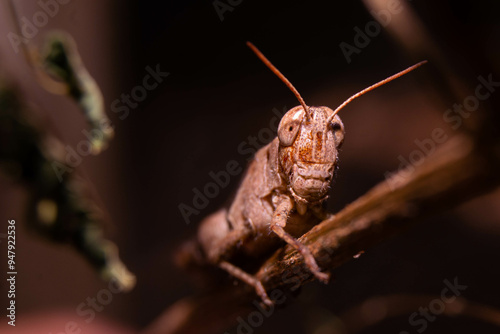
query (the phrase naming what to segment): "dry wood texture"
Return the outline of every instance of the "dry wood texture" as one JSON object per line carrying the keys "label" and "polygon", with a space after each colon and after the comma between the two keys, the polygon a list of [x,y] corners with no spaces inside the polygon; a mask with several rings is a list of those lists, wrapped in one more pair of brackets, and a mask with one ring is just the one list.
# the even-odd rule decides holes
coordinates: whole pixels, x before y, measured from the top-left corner
{"label": "dry wood texture", "polygon": [[[500,182],[499,177],[493,177],[499,166],[498,155],[490,151],[476,150],[472,141],[464,136],[457,136],[442,146],[421,165],[412,172],[404,170],[394,174],[392,180],[382,182],[334,216],[324,221],[303,236],[300,240],[309,247],[322,268],[334,269],[370,247],[406,228],[421,218],[459,204],[479,194],[483,194],[495,188]],[[236,317],[251,310],[259,299],[251,288],[228,287],[204,296],[190,298],[178,302],[165,312],[145,333],[194,333],[198,332],[209,333],[220,331],[236,322]],[[299,253],[289,246],[279,250],[262,265],[257,275],[271,296],[282,296],[284,291],[293,290],[314,278],[303,265],[303,260]]]}

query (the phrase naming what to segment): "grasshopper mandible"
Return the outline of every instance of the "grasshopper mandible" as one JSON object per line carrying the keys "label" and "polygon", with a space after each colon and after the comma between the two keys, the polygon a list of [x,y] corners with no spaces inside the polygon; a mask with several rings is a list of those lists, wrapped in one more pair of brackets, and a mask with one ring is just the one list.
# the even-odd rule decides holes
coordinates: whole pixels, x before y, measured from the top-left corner
{"label": "grasshopper mandible", "polygon": [[255,259],[277,248],[284,241],[300,252],[307,267],[316,278],[325,283],[329,281],[329,274],[321,271],[308,247],[300,243],[297,239],[328,215],[324,205],[327,198],[331,183],[338,167],[338,151],[344,141],[344,126],[337,113],[354,99],[421,66],[427,61],[420,62],[353,95],[334,110],[324,106],[318,107],[308,106],[295,88],[277,68],[251,43],[246,43],[260,59],[284,82],[297,98],[300,105],[291,109],[284,115],[279,124],[277,137],[270,143],[258,151],[250,164],[234,199],[230,205],[206,217],[200,224],[196,238],[185,245],[177,259],[182,263],[213,264],[253,287],[264,303],[273,304],[260,281],[231,262],[238,256]]}

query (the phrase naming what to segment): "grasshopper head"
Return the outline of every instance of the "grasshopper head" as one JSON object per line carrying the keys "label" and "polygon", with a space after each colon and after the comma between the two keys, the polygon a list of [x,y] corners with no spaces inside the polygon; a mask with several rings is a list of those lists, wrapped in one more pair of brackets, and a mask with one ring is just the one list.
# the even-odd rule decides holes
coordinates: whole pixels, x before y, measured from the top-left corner
{"label": "grasshopper head", "polygon": [[308,107],[308,117],[302,106],[298,106],[291,109],[284,115],[278,127],[280,172],[287,182],[290,191],[296,200],[300,202],[315,202],[325,200],[337,166],[338,150],[344,141],[344,125],[337,114],[332,119],[333,110],[327,107]]}
{"label": "grasshopper head", "polygon": [[282,73],[251,43],[246,43],[252,50],[274,74],[278,76],[294,94],[301,105],[290,109],[281,120],[278,130],[279,144],[279,160],[281,176],[286,180],[289,190],[297,202],[303,204],[325,200],[337,166],[337,155],[344,138],[344,127],[337,113],[355,99],[376,88],[404,75],[426,63],[428,61],[422,61],[377,83],[372,85],[353,95],[334,110],[327,107],[309,107],[296,89]]}

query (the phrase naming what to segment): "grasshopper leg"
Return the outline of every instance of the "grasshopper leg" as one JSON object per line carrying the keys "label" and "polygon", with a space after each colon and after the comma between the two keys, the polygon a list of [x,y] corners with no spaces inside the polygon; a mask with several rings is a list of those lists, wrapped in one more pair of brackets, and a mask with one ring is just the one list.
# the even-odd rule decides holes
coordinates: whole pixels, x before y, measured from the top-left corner
{"label": "grasshopper leg", "polygon": [[236,278],[246,283],[254,288],[257,294],[266,305],[273,305],[264,288],[261,282],[253,276],[236,266],[227,261],[235,250],[238,244],[251,236],[253,231],[248,228],[231,229],[227,219],[227,214],[226,210],[221,210],[208,217],[202,224],[199,230],[198,239],[201,243],[204,252],[209,262],[217,266]]}
{"label": "grasshopper leg", "polygon": [[279,200],[271,222],[271,230],[280,238],[289,244],[301,253],[308,268],[314,275],[317,279],[326,284],[327,284],[330,278],[330,274],[322,272],[316,262],[309,248],[301,243],[295,238],[284,230],[287,222],[287,219],[293,207],[293,203],[290,198],[283,196]]}
{"label": "grasshopper leg", "polygon": [[261,282],[253,276],[247,273],[241,269],[230,263],[226,261],[221,261],[218,265],[219,267],[227,272],[231,275],[239,279],[254,288],[257,294],[262,300],[266,305],[271,306],[274,304],[269,297]]}

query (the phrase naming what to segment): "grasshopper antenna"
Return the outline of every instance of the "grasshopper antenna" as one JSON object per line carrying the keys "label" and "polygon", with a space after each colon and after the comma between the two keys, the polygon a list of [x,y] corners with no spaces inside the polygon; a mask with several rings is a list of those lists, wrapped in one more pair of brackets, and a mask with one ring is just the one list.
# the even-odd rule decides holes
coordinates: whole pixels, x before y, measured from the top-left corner
{"label": "grasshopper antenna", "polygon": [[309,109],[305,102],[298,91],[296,89],[291,83],[273,64],[262,54],[258,48],[254,46],[251,42],[247,41],[246,44],[269,69],[284,82],[287,87],[291,90],[298,100],[304,109],[307,119],[309,119]]}
{"label": "grasshopper antenna", "polygon": [[376,88],[385,84],[406,74],[414,70],[427,62],[427,59],[414,65],[379,82],[370,86],[355,94],[346,100],[339,106],[334,110],[333,114],[329,117],[327,121],[330,122],[332,121],[336,114],[348,104],[355,99]]}

